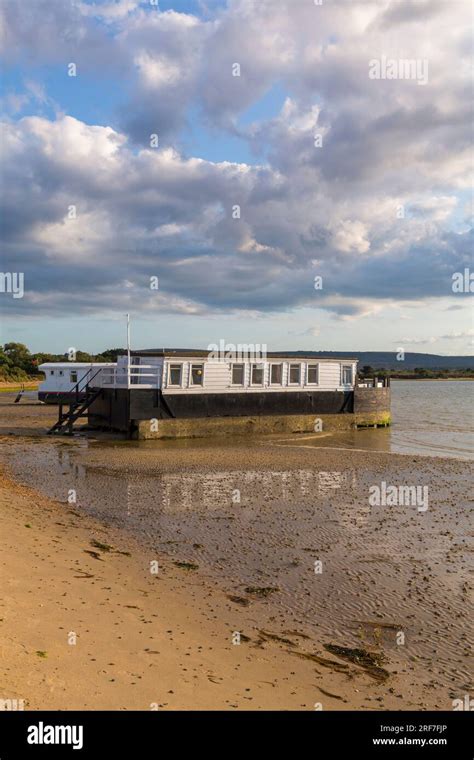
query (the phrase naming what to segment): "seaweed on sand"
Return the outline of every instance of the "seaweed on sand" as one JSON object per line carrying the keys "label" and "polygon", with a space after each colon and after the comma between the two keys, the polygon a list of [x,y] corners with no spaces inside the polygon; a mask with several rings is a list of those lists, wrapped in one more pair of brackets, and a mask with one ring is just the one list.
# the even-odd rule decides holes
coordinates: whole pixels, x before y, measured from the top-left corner
{"label": "seaweed on sand", "polygon": [[93,538],[90,543],[96,548],[105,553],[112,552],[116,554],[120,554],[126,556],[131,556],[130,552],[126,551],[122,551],[117,549],[110,545],[99,541]]}
{"label": "seaweed on sand", "polygon": [[82,550],[86,553],[92,557],[97,560],[103,561],[102,558],[99,553],[94,551],[88,550]]}
{"label": "seaweed on sand", "polygon": [[382,653],[376,652],[371,652],[362,648],[351,648],[333,644],[325,644],[324,647],[328,652],[353,663],[364,669],[370,675],[376,680],[380,681],[384,681],[391,675],[382,665],[386,659]]}
{"label": "seaweed on sand", "polygon": [[228,599],[233,602],[242,606],[249,606],[250,602],[247,598],[236,595],[228,594]]}
{"label": "seaweed on sand", "polygon": [[324,695],[334,699],[342,701],[347,703],[348,700],[338,695],[325,690],[320,686],[318,686],[319,691]]}
{"label": "seaweed on sand", "polygon": [[196,564],[191,562],[181,561],[175,561],[174,564],[178,567],[182,569],[188,570],[197,570],[200,566]]}
{"label": "seaweed on sand", "polygon": [[114,548],[113,547],[107,544],[101,542],[95,539],[92,539],[90,543],[91,543],[91,545],[100,550],[104,552],[108,552],[112,550]]}
{"label": "seaweed on sand", "polygon": [[289,639],[273,633],[260,629],[259,628],[258,632],[261,638],[265,640],[270,640],[275,641],[279,643],[285,644],[292,647],[297,647],[298,643],[293,641]]}
{"label": "seaweed on sand", "polygon": [[284,630],[283,633],[286,634],[298,637],[304,639],[308,640],[312,637],[304,633],[294,630]]}
{"label": "seaweed on sand", "polygon": [[279,591],[279,589],[275,587],[259,587],[249,586],[244,589],[246,593],[265,598],[271,594],[275,592]]}

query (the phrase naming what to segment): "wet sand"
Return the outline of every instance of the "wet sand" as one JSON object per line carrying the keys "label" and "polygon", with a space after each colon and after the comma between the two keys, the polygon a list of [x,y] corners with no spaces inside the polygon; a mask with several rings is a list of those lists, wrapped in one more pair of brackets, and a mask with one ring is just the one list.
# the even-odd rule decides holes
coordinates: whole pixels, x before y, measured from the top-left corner
{"label": "wet sand", "polygon": [[[0,453],[10,473],[46,495],[9,481],[2,484],[3,559],[9,590],[1,624],[7,641],[2,662],[9,664],[3,684],[10,697],[27,698],[29,708],[149,709],[152,702],[173,709],[313,709],[316,702],[326,709],[452,709],[452,700],[472,691],[472,502],[468,491],[473,467],[467,462],[437,458],[315,448],[302,437],[244,442],[130,442],[22,436],[1,438]],[[382,482],[429,486],[429,508],[425,513],[412,506],[369,506],[369,486]],[[40,432],[49,409],[42,407],[24,412],[8,407],[9,421],[1,420],[2,433],[17,417],[22,419],[24,433]],[[130,552],[130,556],[92,546],[96,541]],[[68,630],[78,633],[78,645],[67,645]],[[157,561],[161,570],[151,575],[150,562]],[[234,632],[242,633],[240,644],[232,644]]]}
{"label": "wet sand", "polygon": [[[313,709],[317,701],[326,709],[400,706],[387,687],[361,668],[329,654],[300,632],[276,633],[272,608],[264,598],[246,609],[228,598],[207,574],[191,572],[160,556],[158,575],[149,572],[150,556],[134,540],[104,528],[99,523],[2,477],[0,483],[3,594],[1,603],[2,655],[2,699],[24,700],[25,709],[142,709]],[[241,635],[241,644],[234,644],[236,631]],[[317,665],[308,657],[321,656]]]}

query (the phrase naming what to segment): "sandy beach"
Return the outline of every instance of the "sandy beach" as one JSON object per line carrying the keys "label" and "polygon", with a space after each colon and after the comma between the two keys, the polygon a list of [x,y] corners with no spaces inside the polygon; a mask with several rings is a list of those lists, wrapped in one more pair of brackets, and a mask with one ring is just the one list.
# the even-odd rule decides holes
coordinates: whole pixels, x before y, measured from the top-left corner
{"label": "sandy beach", "polygon": [[[99,524],[3,477],[0,487],[3,595],[2,604],[2,699],[25,700],[25,709],[274,709],[314,709],[314,702],[323,702],[326,709],[367,705],[367,695],[379,706],[396,703],[386,688],[361,669],[322,653],[319,667],[300,655],[317,651],[312,644],[292,633],[295,644],[290,650],[287,641],[272,637],[272,616],[263,600],[258,618],[270,629],[265,636],[255,623],[255,611],[229,600],[209,578],[192,575],[160,558],[159,574],[149,573],[149,555],[129,539],[125,541]],[[241,634],[241,645],[233,644],[236,630]],[[96,548],[100,544],[114,547],[106,551]]]}
{"label": "sandy beach", "polygon": [[[466,461],[314,447],[305,436],[247,442],[165,442],[138,444],[116,440],[49,439],[43,433],[54,410],[39,406],[12,407],[5,401],[2,410],[0,452],[4,465],[0,488],[3,597],[1,611],[2,643],[2,699],[24,699],[26,709],[194,709],[367,710],[452,709],[452,700],[472,691],[472,503],[468,489],[473,467]],[[430,499],[426,512],[412,506],[372,507],[367,500],[371,484],[383,482],[428,486]]]}

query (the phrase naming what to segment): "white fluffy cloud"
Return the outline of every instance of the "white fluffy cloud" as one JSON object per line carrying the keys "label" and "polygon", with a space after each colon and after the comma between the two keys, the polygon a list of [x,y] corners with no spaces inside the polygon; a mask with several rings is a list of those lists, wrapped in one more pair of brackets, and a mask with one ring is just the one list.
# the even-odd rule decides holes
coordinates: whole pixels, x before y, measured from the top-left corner
{"label": "white fluffy cloud", "polygon": [[[38,0],[32,4],[4,3],[2,45],[6,62],[18,62],[26,50],[33,65],[62,65],[73,59],[81,69],[114,78],[124,100],[108,123],[93,125],[64,114],[7,119],[4,126],[4,179],[10,191],[4,195],[4,268],[26,272],[27,296],[8,305],[19,310],[60,311],[73,304],[76,312],[123,308],[124,299],[135,299],[135,307],[195,313],[210,311],[273,311],[311,305],[346,319],[377,313],[383,304],[451,295],[451,274],[470,264],[470,237],[464,219],[455,221],[471,179],[468,85],[468,2],[356,0],[316,4],[303,0],[236,0],[202,18],[174,11],[161,12],[131,0],[92,4],[71,0]],[[245,141],[256,154],[256,163],[212,162],[185,154],[179,145],[192,108],[204,131],[208,126]],[[428,60],[429,82],[369,79],[369,61],[380,56]],[[287,95],[279,112],[249,123],[240,119],[247,109],[276,86]],[[159,295],[152,297],[147,289],[150,276],[160,277]],[[22,107],[21,94],[9,93],[13,112]],[[159,149],[150,148],[150,133],[159,134]],[[323,290],[314,291],[314,276],[323,276]],[[231,75],[234,63],[240,65],[240,76]]]}

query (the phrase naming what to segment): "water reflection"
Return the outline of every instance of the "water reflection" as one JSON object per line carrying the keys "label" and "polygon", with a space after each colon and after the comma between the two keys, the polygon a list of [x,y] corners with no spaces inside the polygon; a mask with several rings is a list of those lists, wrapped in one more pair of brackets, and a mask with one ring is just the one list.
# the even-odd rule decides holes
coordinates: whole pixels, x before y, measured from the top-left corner
{"label": "water reflection", "polygon": [[[76,493],[76,505],[107,522],[111,522],[158,539],[164,532],[169,536],[177,532],[186,532],[188,524],[198,520],[203,527],[212,519],[220,519],[242,523],[259,522],[264,531],[267,512],[282,513],[286,521],[294,509],[305,509],[308,515],[314,514],[316,506],[330,505],[331,518],[339,517],[341,524],[354,525],[361,521],[362,511],[356,520],[356,508],[352,507],[349,521],[340,506],[332,503],[332,496],[353,494],[357,486],[357,474],[354,468],[335,471],[319,471],[307,469],[289,470],[228,470],[185,473],[165,472],[141,474],[113,470],[93,464],[84,464],[80,458],[83,446],[75,447],[45,442],[39,451],[37,446],[23,446],[20,454],[14,449],[9,451],[12,468],[21,478],[59,501],[66,502],[72,488]],[[182,521],[187,514],[187,522]]]}

